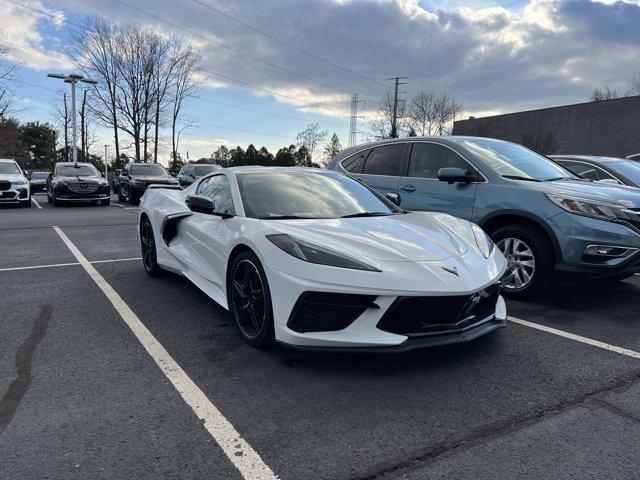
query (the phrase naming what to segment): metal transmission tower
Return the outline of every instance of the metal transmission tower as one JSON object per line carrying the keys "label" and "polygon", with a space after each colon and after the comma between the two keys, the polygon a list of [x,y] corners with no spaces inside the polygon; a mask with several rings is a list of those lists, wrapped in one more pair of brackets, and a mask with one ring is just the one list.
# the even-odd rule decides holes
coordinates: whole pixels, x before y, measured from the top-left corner
{"label": "metal transmission tower", "polygon": [[357,126],[358,118],[362,118],[358,116],[358,110],[361,103],[363,111],[365,107],[365,99],[359,98],[356,92],[352,97],[351,102],[351,106],[350,129],[348,146],[353,146],[357,144],[357,135],[362,132],[358,131]]}
{"label": "metal transmission tower", "polygon": [[390,138],[397,138],[398,136],[397,126],[398,112],[398,107],[401,103],[401,113],[404,111],[406,100],[405,98],[399,98],[399,95],[404,95],[408,92],[406,90],[402,91],[398,90],[402,86],[406,86],[407,84],[406,79],[409,77],[402,77],[397,76],[386,79],[389,80],[395,80],[394,99],[392,107],[391,116],[391,120],[392,126],[390,134]]}

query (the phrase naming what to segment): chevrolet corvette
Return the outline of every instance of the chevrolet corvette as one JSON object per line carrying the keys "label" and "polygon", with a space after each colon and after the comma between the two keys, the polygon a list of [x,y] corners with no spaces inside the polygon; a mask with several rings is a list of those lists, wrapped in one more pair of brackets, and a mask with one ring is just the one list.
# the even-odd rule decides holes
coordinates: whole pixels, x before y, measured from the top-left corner
{"label": "chevrolet corvette", "polygon": [[506,325],[506,306],[500,294],[500,280],[507,267],[506,259],[480,227],[444,213],[408,212],[358,181],[337,172],[306,168],[262,167],[223,168],[199,180],[184,190],[163,185],[150,185],[140,202],[139,227],[144,270],[153,277],[166,270],[183,275],[222,307],[228,309],[240,335],[252,346],[261,347],[277,342],[298,348],[398,351],[471,340]]}

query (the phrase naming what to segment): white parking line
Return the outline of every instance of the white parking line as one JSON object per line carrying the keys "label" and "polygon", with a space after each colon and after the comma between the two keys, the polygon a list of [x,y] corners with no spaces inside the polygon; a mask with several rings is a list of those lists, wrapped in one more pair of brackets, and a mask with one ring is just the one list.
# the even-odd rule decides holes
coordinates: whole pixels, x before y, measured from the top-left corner
{"label": "white parking line", "polygon": [[[51,264],[30,266],[18,267],[0,268],[0,272],[7,271],[27,270],[32,269],[37,269],[68,266],[77,265],[81,264],[78,262],[72,262],[68,263]],[[112,259],[106,260],[99,260],[88,262],[92,264],[109,263],[114,263],[128,261],[137,261],[141,260],[141,257],[137,257],[133,258]]]}
{"label": "white parking line", "polygon": [[245,479],[266,480],[273,480],[278,478],[274,473],[262,460],[258,454],[241,436],[232,425],[212,403],[146,327],[117,293],[83,255],[59,227],[53,227],[57,233],[78,261],[109,300],[124,321],[164,374],[168,378],[185,401],[201,421],[210,434]]}
{"label": "white parking line", "polygon": [[38,202],[37,202],[33,196],[31,196],[31,199],[38,209],[42,209],[42,208]]}
{"label": "white parking line", "polygon": [[609,344],[592,339],[567,332],[550,327],[513,317],[509,316],[508,320],[515,323],[562,337],[593,346],[620,354],[628,356],[633,358],[640,359],[640,352],[635,351]]}
{"label": "white parking line", "polygon": [[120,208],[125,208],[125,206],[121,204],[115,202],[111,202],[110,205],[116,206]]}

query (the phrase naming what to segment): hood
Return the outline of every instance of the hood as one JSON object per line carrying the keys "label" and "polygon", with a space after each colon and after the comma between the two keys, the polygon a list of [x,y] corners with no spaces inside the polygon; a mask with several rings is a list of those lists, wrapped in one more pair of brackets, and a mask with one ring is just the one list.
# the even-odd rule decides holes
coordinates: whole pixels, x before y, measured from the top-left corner
{"label": "hood", "polygon": [[638,188],[620,185],[613,185],[596,182],[568,181],[561,180],[549,182],[537,182],[519,181],[515,180],[518,185],[537,190],[546,193],[564,195],[568,195],[591,200],[605,202],[624,203],[627,207],[636,208],[640,208],[640,191]]}
{"label": "hood", "polygon": [[4,180],[14,182],[20,180],[27,180],[25,176],[21,174],[0,174],[0,180]]}
{"label": "hood", "polygon": [[439,222],[421,213],[410,213],[406,214],[385,216],[320,220],[316,219],[302,220],[265,220],[273,230],[306,240],[345,253],[355,252],[377,261],[437,261],[464,255],[468,249],[468,244],[459,236]]}
{"label": "hood", "polygon": [[173,177],[166,175],[134,175],[131,177],[133,181],[134,180],[149,182],[160,182],[164,183],[166,182],[173,183],[178,182]]}

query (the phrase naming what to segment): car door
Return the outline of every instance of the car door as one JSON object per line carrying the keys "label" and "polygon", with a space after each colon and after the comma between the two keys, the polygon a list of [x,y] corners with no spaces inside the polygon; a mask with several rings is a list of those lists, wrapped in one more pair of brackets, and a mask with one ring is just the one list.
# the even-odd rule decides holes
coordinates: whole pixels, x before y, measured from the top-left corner
{"label": "car door", "polygon": [[[187,247],[191,250],[194,261],[191,267],[204,278],[222,289],[224,284],[225,272],[226,246],[230,243],[233,233],[228,226],[236,222],[235,218],[225,218],[216,215],[194,212],[186,222],[185,232]],[[214,211],[221,213],[235,214],[230,185],[228,177],[223,173],[203,179],[197,187],[196,194],[210,197],[214,202]]]}
{"label": "car door", "polygon": [[[408,163],[405,174],[400,180],[398,189],[401,207],[408,210],[422,210],[443,212],[462,218],[471,220],[473,211],[478,183],[486,181],[474,166],[447,145],[431,142],[413,142],[408,153]],[[448,167],[460,168],[466,171],[472,182],[450,184],[437,178],[438,170]]]}
{"label": "car door", "polygon": [[353,176],[384,195],[388,193],[397,193],[398,184],[404,167],[404,154],[408,143],[392,143],[374,147],[366,152],[366,158],[362,152],[346,159],[342,163],[343,167]]}

